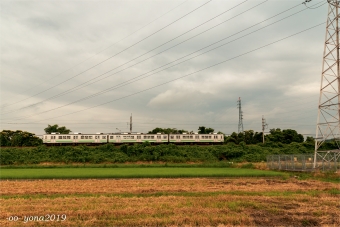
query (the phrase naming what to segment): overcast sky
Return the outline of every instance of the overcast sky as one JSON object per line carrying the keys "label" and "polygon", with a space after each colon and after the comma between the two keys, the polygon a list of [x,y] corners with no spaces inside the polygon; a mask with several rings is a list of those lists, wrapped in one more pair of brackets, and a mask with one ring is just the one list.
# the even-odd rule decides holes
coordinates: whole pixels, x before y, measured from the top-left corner
{"label": "overcast sky", "polygon": [[80,0],[66,1],[12,1],[1,0],[1,35],[1,129],[23,130],[42,135],[47,124],[57,124],[68,127],[74,132],[90,133],[128,131],[127,123],[132,112],[134,132],[147,132],[155,127],[185,129],[197,132],[198,126],[203,125],[228,134],[238,130],[238,117],[237,100],[241,96],[244,130],[261,131],[261,119],[263,114],[269,128],[294,129],[303,134],[315,134],[325,32],[325,22],[327,18],[327,1],[314,0],[307,5],[316,9],[307,9],[301,0],[211,0],[128,0],[84,1]]}

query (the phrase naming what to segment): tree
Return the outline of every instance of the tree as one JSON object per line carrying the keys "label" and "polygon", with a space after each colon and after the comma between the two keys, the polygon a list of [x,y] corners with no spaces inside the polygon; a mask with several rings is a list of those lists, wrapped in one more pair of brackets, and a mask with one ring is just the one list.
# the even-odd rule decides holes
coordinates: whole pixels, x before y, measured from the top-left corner
{"label": "tree", "polygon": [[158,127],[154,129],[153,130],[148,132],[148,134],[155,134],[159,133],[170,134],[177,134],[188,133],[188,131],[183,129],[182,130],[178,130],[175,128],[158,128]]}
{"label": "tree", "polygon": [[49,134],[59,132],[61,134],[68,134],[72,131],[71,130],[66,128],[65,126],[59,127],[58,124],[54,124],[56,125],[48,125],[48,127],[43,130],[47,133],[45,134]]}
{"label": "tree", "polygon": [[42,140],[39,138],[35,136],[35,134],[29,132],[18,130],[14,131],[8,130],[2,130],[4,131],[0,132],[0,146],[37,146],[42,144]]}
{"label": "tree", "polygon": [[297,131],[292,129],[288,129],[281,131],[282,130],[278,128],[276,129],[270,129],[270,135],[268,135],[268,139],[273,142],[280,142],[285,144],[289,144],[293,142],[301,143],[305,140],[304,139],[302,135],[297,133]]}
{"label": "tree", "polygon": [[304,142],[314,144],[315,143],[315,139],[312,137],[307,136],[306,141]]}
{"label": "tree", "polygon": [[204,126],[199,126],[198,130],[198,134],[207,134],[215,132],[213,131],[215,130],[211,128],[207,128]]}
{"label": "tree", "polygon": [[297,131],[296,130],[288,129],[287,129],[282,131],[284,139],[284,142],[282,143],[286,143],[288,144],[294,142],[300,143],[304,142],[304,139],[302,135],[297,133]]}

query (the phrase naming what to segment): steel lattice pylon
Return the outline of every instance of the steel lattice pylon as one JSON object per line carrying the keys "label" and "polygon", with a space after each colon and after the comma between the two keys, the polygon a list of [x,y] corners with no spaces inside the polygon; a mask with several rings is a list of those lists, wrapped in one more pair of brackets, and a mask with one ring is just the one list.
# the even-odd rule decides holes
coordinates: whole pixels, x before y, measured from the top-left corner
{"label": "steel lattice pylon", "polygon": [[[319,161],[332,161],[337,162],[340,156],[340,145],[339,141],[340,125],[340,98],[339,93],[340,89],[339,45],[339,11],[340,1],[328,0],[328,12],[326,30],[325,44],[324,48],[322,69],[320,93],[319,100],[316,132],[314,162],[314,168],[317,168]],[[334,140],[337,146],[337,149],[329,151],[317,151],[326,140]],[[328,156],[334,157],[330,160]]]}
{"label": "steel lattice pylon", "polygon": [[237,107],[239,110],[239,118],[238,129],[238,133],[240,133],[244,131],[243,128],[243,114],[241,104],[241,99],[240,96],[237,102]]}

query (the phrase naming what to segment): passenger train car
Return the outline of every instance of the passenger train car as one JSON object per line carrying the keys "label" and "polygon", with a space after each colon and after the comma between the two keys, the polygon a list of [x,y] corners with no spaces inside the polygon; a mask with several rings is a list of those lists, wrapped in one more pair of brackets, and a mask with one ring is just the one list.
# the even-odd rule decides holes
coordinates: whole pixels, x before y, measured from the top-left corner
{"label": "passenger train car", "polygon": [[43,135],[43,143],[47,145],[54,145],[58,146],[63,145],[94,145],[111,143],[112,144],[127,144],[142,143],[147,141],[153,144],[165,144],[169,143],[180,144],[222,144],[224,141],[224,135],[222,134],[160,134],[152,134],[130,133],[108,134],[99,133],[93,134],[83,134],[79,133],[69,134],[63,134],[54,133]]}

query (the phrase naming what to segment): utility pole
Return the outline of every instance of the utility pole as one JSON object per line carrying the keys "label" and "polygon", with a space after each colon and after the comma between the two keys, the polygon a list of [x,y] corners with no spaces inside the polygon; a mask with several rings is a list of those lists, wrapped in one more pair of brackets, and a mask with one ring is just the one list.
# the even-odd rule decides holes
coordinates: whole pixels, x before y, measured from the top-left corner
{"label": "utility pole", "polygon": [[262,131],[263,135],[262,133],[263,145],[264,143],[264,130],[268,127],[268,123],[267,125],[265,118],[264,120],[264,116],[262,116]]}
{"label": "utility pole", "polygon": [[130,133],[132,133],[132,114],[131,112],[130,121]]}
{"label": "utility pole", "polygon": [[238,133],[245,131],[243,129],[243,113],[241,107],[241,100],[240,96],[237,102],[237,107],[239,110],[239,118],[238,129]]}
{"label": "utility pole", "polygon": [[[318,113],[316,129],[315,146],[314,161],[313,168],[317,168],[317,158],[320,158],[324,162],[337,161],[340,156],[340,145],[339,141],[340,125],[340,77],[339,44],[339,14],[340,2],[337,0],[327,0],[328,4],[328,9],[325,40],[322,67],[321,82],[318,109]],[[332,140],[336,143],[337,149],[325,152],[326,151],[317,151],[326,140]]]}

